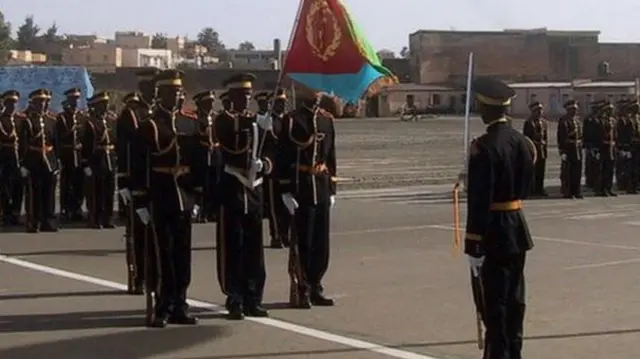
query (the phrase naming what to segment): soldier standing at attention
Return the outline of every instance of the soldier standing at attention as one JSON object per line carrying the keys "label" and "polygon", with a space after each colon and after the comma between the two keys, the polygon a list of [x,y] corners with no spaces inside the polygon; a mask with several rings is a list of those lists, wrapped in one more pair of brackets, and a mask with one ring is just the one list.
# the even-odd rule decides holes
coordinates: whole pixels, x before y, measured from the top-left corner
{"label": "soldier standing at attention", "polygon": [[596,143],[598,147],[600,156],[600,166],[599,171],[600,175],[600,179],[597,186],[596,195],[605,197],[610,196],[618,196],[613,191],[613,182],[615,166],[617,133],[616,132],[616,120],[613,116],[613,111],[614,107],[610,102],[605,101],[601,108],[601,115],[598,121]]}
{"label": "soldier standing at attention", "polygon": [[618,116],[616,124],[616,131],[618,135],[617,147],[618,159],[616,169],[618,187],[628,193],[633,193],[632,186],[633,165],[632,150],[632,142],[633,134],[635,130],[629,110],[629,100],[620,100],[618,103]]}
{"label": "soldier standing at attention", "polygon": [[214,139],[213,134],[213,130],[215,95],[214,91],[205,91],[195,95],[192,100],[196,105],[196,114],[199,125],[200,141],[200,155],[202,159],[202,163],[206,166],[206,170],[204,182],[204,192],[197,202],[200,209],[197,214],[197,221],[203,223],[209,220],[213,221],[216,212],[215,205],[215,193],[217,185],[220,166],[220,159],[218,145]]}
{"label": "soldier standing at attention", "polygon": [[[272,174],[267,180],[268,209],[270,226],[272,237],[271,248],[280,248],[283,246],[289,246],[290,242],[292,217],[282,200],[282,190],[278,178]],[[275,147],[277,149],[280,141],[279,136],[287,135],[283,128],[288,118],[288,114],[285,113],[287,101],[287,97],[284,90],[277,90],[274,95],[272,113],[272,128],[269,132]]]}
{"label": "soldier standing at attention", "polygon": [[137,139],[142,147],[136,147],[131,170],[133,202],[136,206],[136,212],[142,223],[152,228],[153,249],[148,252],[156,254],[155,261],[158,265],[158,272],[154,317],[148,325],[161,328],[166,327],[167,323],[189,325],[197,324],[197,318],[188,315],[187,292],[191,279],[191,254],[192,232],[191,214],[195,201],[195,195],[202,192],[203,169],[197,161],[197,154],[199,143],[197,121],[179,116],[178,102],[182,87],[183,72],[175,70],[166,70],[159,73],[155,79],[158,96],[156,107],[148,119],[139,123]]}
{"label": "soldier standing at attention", "polygon": [[544,182],[546,166],[548,135],[548,122],[543,116],[543,105],[539,102],[535,102],[529,105],[531,116],[525,121],[523,129],[523,134],[531,140],[536,147],[537,154],[537,158],[535,166],[532,193],[530,194],[545,197],[548,195],[544,188]]}
{"label": "soldier standing at attention", "polygon": [[29,93],[29,103],[24,121],[19,134],[19,151],[21,155],[22,162],[20,170],[22,176],[26,182],[26,210],[27,214],[26,229],[28,233],[35,233],[39,230],[45,232],[57,232],[57,225],[54,214],[55,202],[55,193],[58,171],[58,161],[54,147],[56,142],[55,119],[48,116],[48,107],[51,96],[49,91],[45,89],[39,89]]}
{"label": "soldier standing at attention", "polygon": [[557,133],[557,142],[561,160],[561,171],[562,193],[564,198],[573,198],[580,199],[584,198],[581,192],[582,160],[582,126],[578,114],[578,106],[576,100],[569,100],[564,105],[566,114],[561,117],[558,124]]}
{"label": "soldier standing at attention", "polygon": [[88,182],[87,205],[89,212],[89,226],[96,229],[107,228],[115,228],[113,221],[113,210],[115,187],[115,175],[117,168],[115,146],[116,142],[115,125],[115,116],[107,110],[110,99],[107,93],[101,92],[88,99],[89,110],[90,114],[87,121],[82,142],[82,157],[83,171]]}
{"label": "soldier standing at attention", "polygon": [[640,113],[640,103],[636,100],[631,100],[628,106],[629,116],[633,128],[632,139],[630,172],[631,184],[630,183],[631,193],[635,194],[638,193],[638,187],[640,184]]}
{"label": "soldier standing at attention", "polygon": [[22,201],[21,199],[23,194],[19,168],[21,161],[18,149],[18,144],[20,129],[23,118],[18,116],[15,110],[20,97],[20,92],[13,90],[9,90],[0,95],[0,99],[3,108],[0,114],[0,209],[3,215],[3,226],[10,226],[18,225],[21,209]]}
{"label": "soldier standing at attention", "polygon": [[601,101],[594,101],[590,103],[590,112],[584,119],[583,126],[583,130],[585,154],[584,170],[586,183],[587,188],[595,189],[595,185],[597,177],[597,169],[599,161],[599,155],[596,147],[595,140],[597,129],[597,122]]}
{"label": "soldier standing at attention", "polygon": [[508,107],[515,94],[513,90],[502,82],[489,78],[479,78],[472,84],[478,103],[478,111],[487,127],[486,133],[472,142],[469,152],[467,200],[468,209],[465,242],[465,248],[473,275],[480,278],[484,297],[484,309],[483,318],[486,329],[484,358],[505,358],[520,359],[523,342],[523,326],[525,311],[525,284],[524,271],[526,254],[533,246],[532,238],[522,209],[522,200],[528,193],[536,159],[535,149],[524,136],[510,126],[505,116]]}
{"label": "soldier standing at attention", "polygon": [[[265,182],[262,184],[263,188],[264,198],[263,202],[264,206],[264,215],[266,215],[269,223],[270,241],[270,248],[283,248],[283,243],[277,225],[274,221],[275,218],[271,215],[272,211],[269,210],[275,205],[271,202],[275,198],[272,193],[274,186],[272,173],[270,176],[265,176]],[[267,132],[267,135],[273,142],[274,138],[272,128],[266,128],[265,124],[273,125],[273,120],[272,115],[269,111],[270,104],[269,100],[271,95],[269,91],[262,91],[253,96],[258,106],[257,122],[261,129]],[[278,197],[277,201],[281,203],[281,201]]]}
{"label": "soldier standing at attention", "polygon": [[64,92],[66,98],[63,102],[63,111],[57,115],[56,126],[58,143],[57,150],[61,165],[60,180],[60,203],[61,213],[65,219],[73,221],[78,221],[83,219],[82,212],[83,188],[84,177],[81,167],[81,144],[80,123],[78,107],[78,101],[81,95],[80,89],[72,88]]}
{"label": "soldier standing at attention", "polygon": [[215,139],[220,145],[221,156],[224,167],[219,185],[224,191],[219,194],[220,207],[217,225],[217,252],[218,278],[222,291],[227,297],[225,306],[229,312],[229,319],[236,320],[243,319],[245,315],[256,317],[265,317],[269,314],[262,306],[262,302],[266,277],[264,258],[262,226],[263,196],[262,185],[265,175],[269,175],[273,168],[269,143],[265,140],[265,145],[261,152],[259,144],[264,135],[256,123],[256,114],[247,110],[251,96],[255,75],[246,73],[230,77],[222,84],[227,88],[231,109],[225,111],[216,117],[214,124]]}
{"label": "soldier standing at attention", "polygon": [[134,93],[128,95],[127,105],[120,115],[116,123],[117,181],[118,194],[127,210],[126,233],[127,239],[127,266],[129,274],[127,293],[135,295],[143,294],[145,246],[145,237],[151,231],[135,213],[136,203],[137,198],[132,195],[131,175],[132,171],[134,150],[139,143],[137,131],[141,122],[146,121],[152,112],[156,89],[154,79],[158,72],[158,69],[145,69],[136,73],[138,84],[139,95]]}
{"label": "soldier standing at attention", "polygon": [[281,199],[294,218],[294,230],[299,253],[299,261],[296,265],[301,269],[304,280],[299,289],[299,307],[308,308],[312,305],[321,306],[334,306],[334,300],[325,296],[322,280],[328,268],[330,253],[330,209],[335,205],[336,187],[336,171],[337,165],[335,147],[336,136],[333,115],[320,107],[323,95],[315,93],[313,97],[301,98],[302,105],[285,118],[281,131],[278,135],[277,160],[278,176],[281,188]]}

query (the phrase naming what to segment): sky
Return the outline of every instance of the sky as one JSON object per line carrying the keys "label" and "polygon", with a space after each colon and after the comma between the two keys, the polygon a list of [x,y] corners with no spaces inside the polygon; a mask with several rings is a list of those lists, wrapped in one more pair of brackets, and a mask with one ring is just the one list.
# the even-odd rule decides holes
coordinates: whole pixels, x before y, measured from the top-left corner
{"label": "sky", "polygon": [[[25,17],[31,13],[41,28],[46,28],[55,22],[61,33],[76,34],[93,34],[111,38],[116,30],[152,33],[161,32],[171,36],[186,35],[194,39],[203,27],[212,27],[218,31],[227,48],[233,48],[243,41],[251,41],[260,49],[272,49],[273,38],[281,38],[283,45],[288,42],[298,6],[299,0],[192,0],[166,1],[168,6],[162,8],[157,5],[164,1],[152,0],[110,0],[99,2],[83,0],[5,0],[0,10],[4,12],[6,19],[14,24],[14,29],[23,23]],[[597,0],[514,0],[510,2],[503,0],[344,0],[363,29],[374,48],[398,51],[408,44],[408,34],[421,29],[460,30],[501,30],[507,28],[537,28],[544,27],[555,30],[601,30],[601,41],[612,42],[640,42],[640,24],[637,19],[640,9],[640,0],[619,0],[611,4]],[[146,9],[152,9],[149,16],[143,15]],[[175,4],[180,4],[181,9],[176,9]]]}

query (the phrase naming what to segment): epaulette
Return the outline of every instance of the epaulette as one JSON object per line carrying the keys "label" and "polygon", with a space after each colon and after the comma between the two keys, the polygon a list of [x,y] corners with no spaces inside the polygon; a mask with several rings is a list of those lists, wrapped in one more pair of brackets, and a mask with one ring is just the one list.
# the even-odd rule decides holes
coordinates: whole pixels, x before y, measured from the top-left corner
{"label": "epaulette", "polygon": [[197,120],[197,114],[192,110],[186,110],[182,109],[184,110],[180,110],[180,114],[184,116],[192,119]]}
{"label": "epaulette", "polygon": [[334,117],[332,113],[324,109],[320,108],[318,110],[318,114],[320,114],[322,116],[332,120],[334,119]]}

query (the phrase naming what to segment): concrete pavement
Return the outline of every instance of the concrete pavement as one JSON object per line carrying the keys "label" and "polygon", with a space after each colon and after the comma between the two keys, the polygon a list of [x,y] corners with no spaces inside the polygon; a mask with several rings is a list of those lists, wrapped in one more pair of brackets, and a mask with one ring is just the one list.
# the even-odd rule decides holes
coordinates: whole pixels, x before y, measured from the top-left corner
{"label": "concrete pavement", "polygon": [[[190,294],[203,320],[197,328],[171,327],[163,331],[142,328],[144,299],[123,294],[125,275],[122,229],[98,231],[72,228],[55,234],[26,235],[21,233],[0,234],[0,357],[25,359],[57,357],[74,358],[178,358],[187,359],[224,358],[354,358],[469,359],[481,357],[475,346],[475,324],[465,257],[455,257],[452,250],[453,229],[451,204],[438,200],[414,202],[411,198],[428,194],[415,189],[395,189],[397,199],[389,201],[384,192],[345,193],[334,210],[331,267],[326,279],[327,291],[337,299],[337,307],[306,310],[286,309],[288,286],[285,250],[266,249],[268,280],[265,302],[273,317],[237,323],[225,321],[216,305],[224,301],[215,278],[213,225],[196,225],[194,245],[193,281]],[[528,306],[525,349],[525,358],[630,359],[640,350],[638,340],[640,312],[636,274],[640,268],[640,245],[635,234],[640,224],[638,196],[623,196],[616,198],[573,200],[551,199],[526,201],[526,211],[537,244],[528,260]]]}

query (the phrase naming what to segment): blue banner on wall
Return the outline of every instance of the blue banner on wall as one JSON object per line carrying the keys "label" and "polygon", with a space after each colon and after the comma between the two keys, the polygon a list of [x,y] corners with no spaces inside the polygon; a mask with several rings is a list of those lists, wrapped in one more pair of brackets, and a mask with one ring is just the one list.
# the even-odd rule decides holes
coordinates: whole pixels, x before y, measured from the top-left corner
{"label": "blue banner on wall", "polygon": [[28,98],[28,94],[33,91],[40,88],[45,88],[53,91],[53,97],[51,103],[51,110],[58,112],[62,111],[62,107],[61,102],[65,99],[64,92],[71,88],[79,88],[82,92],[79,108],[86,108],[86,99],[94,95],[94,89],[87,71],[84,67],[74,66],[6,66],[0,68],[0,93],[9,90],[16,90],[20,92],[21,96],[18,109],[22,110],[27,106]]}

